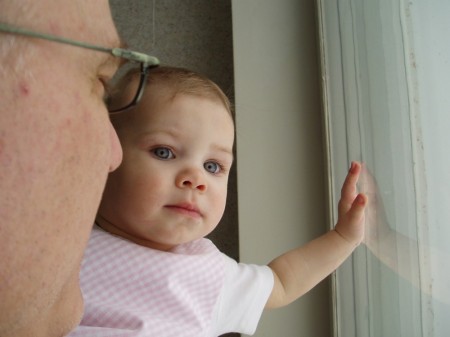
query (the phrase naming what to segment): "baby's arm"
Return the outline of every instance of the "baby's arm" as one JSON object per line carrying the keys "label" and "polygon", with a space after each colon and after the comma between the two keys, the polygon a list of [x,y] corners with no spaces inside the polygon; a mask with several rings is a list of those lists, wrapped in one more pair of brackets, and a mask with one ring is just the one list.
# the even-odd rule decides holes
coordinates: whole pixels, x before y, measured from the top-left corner
{"label": "baby's arm", "polygon": [[278,257],[269,264],[274,274],[274,287],[265,308],[274,308],[286,305],[303,295],[336,269],[353,251],[363,240],[364,232],[364,209],[367,203],[367,197],[363,194],[357,194],[356,184],[361,170],[361,164],[353,162],[342,188],[338,209],[338,222],[334,229],[301,247],[292,250]]}

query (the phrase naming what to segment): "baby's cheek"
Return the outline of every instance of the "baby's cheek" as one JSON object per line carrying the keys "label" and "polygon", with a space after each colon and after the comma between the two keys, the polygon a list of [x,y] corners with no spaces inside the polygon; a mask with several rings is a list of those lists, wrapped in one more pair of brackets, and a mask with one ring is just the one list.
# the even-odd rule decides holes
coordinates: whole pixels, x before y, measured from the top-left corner
{"label": "baby's cheek", "polygon": [[226,206],[227,194],[226,190],[221,193],[219,193],[216,197],[216,201],[215,205],[216,215],[217,221],[220,221],[224,213]]}

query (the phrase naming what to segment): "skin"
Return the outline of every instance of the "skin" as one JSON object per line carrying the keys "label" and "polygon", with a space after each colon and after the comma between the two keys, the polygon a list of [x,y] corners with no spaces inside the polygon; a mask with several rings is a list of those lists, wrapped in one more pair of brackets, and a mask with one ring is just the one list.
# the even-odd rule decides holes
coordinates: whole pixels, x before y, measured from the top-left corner
{"label": "skin", "polygon": [[[80,263],[95,216],[108,173],[119,165],[122,154],[117,136],[110,123],[106,109],[102,101],[103,89],[102,80],[113,75],[118,65],[107,61],[109,55],[51,42],[0,33],[0,91],[2,95],[0,118],[0,261],[0,336],[65,336],[79,321],[82,313],[83,303],[78,280]],[[119,46],[119,40],[111,16],[108,2],[103,0],[91,1],[25,0],[20,2],[0,1],[0,20],[19,26],[105,46]]]}
{"label": "skin", "polygon": [[217,225],[224,212],[229,171],[233,160],[232,151],[234,136],[233,122],[226,109],[220,103],[197,96],[179,94],[172,100],[151,90],[151,94],[146,96],[132,114],[132,120],[127,121],[118,131],[124,151],[123,163],[118,170],[110,174],[97,220],[101,227],[113,233],[124,237],[141,245],[161,250],[169,250],[177,245],[203,237],[211,232]]}
{"label": "skin", "polygon": [[[124,150],[124,161],[117,171],[110,174],[97,221],[103,229],[141,245],[160,250],[169,250],[179,244],[198,239],[210,233],[217,225],[225,208],[228,174],[232,159],[231,153],[234,137],[233,123],[225,108],[216,102],[196,96],[177,95],[174,100],[169,100],[155,88],[151,88],[135,113],[126,115],[115,124]],[[274,287],[266,305],[267,309],[284,306],[301,296],[335,270],[353,251],[364,238],[364,212],[368,197],[357,192],[356,186],[361,170],[361,165],[354,161],[342,186],[338,222],[334,229],[301,247],[292,250],[274,259],[269,265],[274,274]],[[222,163],[225,170],[213,175],[205,170],[205,164],[212,161]]]}
{"label": "skin", "polygon": [[273,260],[269,265],[274,273],[275,282],[273,290],[265,308],[275,308],[287,305],[307,292],[335,270],[347,259],[364,238],[364,224],[365,220],[364,213],[368,200],[367,196],[358,192],[356,187],[361,171],[361,163],[353,162],[341,190],[341,198],[338,205],[338,221],[334,229],[300,247],[286,253]]}

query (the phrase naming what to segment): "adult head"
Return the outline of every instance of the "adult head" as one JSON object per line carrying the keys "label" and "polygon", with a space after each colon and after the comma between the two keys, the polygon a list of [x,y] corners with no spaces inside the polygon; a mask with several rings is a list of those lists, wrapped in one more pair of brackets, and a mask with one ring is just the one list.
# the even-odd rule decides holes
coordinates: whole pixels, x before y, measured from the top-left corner
{"label": "adult head", "polygon": [[[125,113],[111,116],[113,123],[118,133],[124,152],[123,164],[114,172],[110,174],[101,204],[97,221],[102,228],[142,245],[161,250],[169,250],[178,245],[201,238],[208,234],[217,226],[225,208],[228,176],[233,160],[232,152],[234,137],[234,128],[229,101],[217,85],[207,78],[188,70],[169,67],[160,67],[150,71],[144,96],[139,105]],[[113,96],[111,104],[123,103],[123,99],[129,100],[130,90],[133,94],[138,83],[136,73],[132,72],[117,85],[118,91]]]}
{"label": "adult head", "polygon": [[[122,153],[117,137],[110,123],[107,111],[103,103],[103,81],[113,75],[118,65],[114,58],[105,53],[10,33],[2,31],[0,37],[0,248],[0,336],[62,336],[78,323],[82,310],[82,299],[78,282],[79,266],[97,209],[108,173],[119,165]],[[118,47],[119,39],[111,17],[108,0],[89,1],[31,0],[14,1],[0,0],[0,22],[34,31],[51,34],[102,46]]]}

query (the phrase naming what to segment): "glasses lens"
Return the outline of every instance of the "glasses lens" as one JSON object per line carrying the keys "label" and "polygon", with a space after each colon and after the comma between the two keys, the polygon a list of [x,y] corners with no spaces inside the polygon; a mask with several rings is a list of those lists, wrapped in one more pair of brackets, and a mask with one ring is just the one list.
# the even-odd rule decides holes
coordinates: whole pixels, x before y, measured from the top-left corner
{"label": "glasses lens", "polygon": [[121,69],[112,81],[112,84],[107,96],[106,101],[107,106],[110,113],[122,112],[131,108],[138,104],[143,94],[148,74],[149,67],[142,64],[140,68],[133,67],[133,68],[128,67],[125,69]]}

